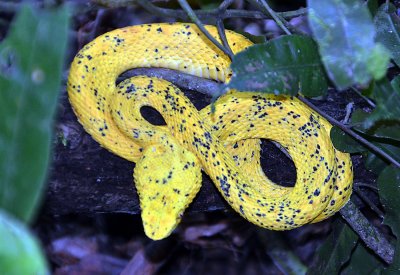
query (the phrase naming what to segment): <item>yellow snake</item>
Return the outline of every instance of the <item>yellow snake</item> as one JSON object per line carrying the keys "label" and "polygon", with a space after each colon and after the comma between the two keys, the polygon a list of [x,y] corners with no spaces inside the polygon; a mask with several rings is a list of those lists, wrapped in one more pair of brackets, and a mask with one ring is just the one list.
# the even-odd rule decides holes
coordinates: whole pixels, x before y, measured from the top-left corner
{"label": "yellow snake", "polygon": [[[199,112],[179,89],[165,80],[141,76],[128,79],[116,86],[116,79],[120,74],[130,69],[140,67],[156,67],[167,68],[222,82],[228,82],[231,76],[230,60],[192,24],[172,23],[133,26],[115,30],[100,36],[85,46],[76,56],[71,66],[67,87],[70,101],[78,119],[88,133],[105,148],[126,159],[136,163],[134,178],[139,196],[145,233],[152,239],[161,239],[169,235],[177,225],[185,209],[195,196],[201,185],[201,168],[209,175],[224,198],[239,214],[256,225],[275,230],[285,230],[295,228],[307,223],[320,221],[334,214],[348,201],[352,188],[352,164],[349,155],[338,151],[332,145],[329,134],[332,126],[323,118],[294,97],[245,92],[230,91],[216,101],[216,111],[212,114],[209,106]],[[281,144],[290,155],[296,167],[297,177],[295,187],[282,187],[269,180],[264,174],[260,166],[260,137],[273,140]],[[166,122],[167,126],[155,126],[146,121],[140,114],[141,106],[151,106],[161,114]],[[227,39],[234,54],[253,44],[242,35],[227,30]],[[207,30],[218,39],[216,28],[208,25]]]}

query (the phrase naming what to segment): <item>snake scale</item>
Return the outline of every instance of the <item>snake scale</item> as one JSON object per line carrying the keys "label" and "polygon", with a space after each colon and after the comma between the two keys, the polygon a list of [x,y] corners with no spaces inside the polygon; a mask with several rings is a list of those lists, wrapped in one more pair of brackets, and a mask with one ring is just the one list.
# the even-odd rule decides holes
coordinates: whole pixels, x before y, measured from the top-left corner
{"label": "snake scale", "polygon": [[[135,162],[134,179],[140,202],[145,233],[152,239],[161,239],[167,237],[177,225],[185,209],[194,198],[201,186],[201,168],[208,174],[224,198],[235,211],[254,224],[273,230],[289,230],[305,224],[321,221],[334,214],[348,201],[352,188],[353,171],[349,154],[337,151],[332,145],[329,133],[332,126],[323,118],[294,97],[248,92],[229,91],[215,102],[215,113],[211,112],[210,105],[199,112],[184,94],[175,86],[165,80],[143,76],[130,78],[116,85],[116,79],[120,74],[130,69],[140,67],[157,67],[173,69],[190,74],[222,82],[228,82],[231,76],[230,60],[201,33],[195,25],[180,23],[163,23],[133,26],[114,30],[100,36],[82,48],[72,63],[67,86],[70,101],[79,121],[90,135],[105,148],[130,161]],[[260,166],[260,138],[269,139],[278,142],[290,155],[296,167],[297,177],[295,187],[283,187],[268,179]],[[227,38],[232,51],[236,54],[253,44],[242,35],[227,30]],[[152,125],[142,117],[139,109],[145,105],[157,109],[167,124],[163,126]],[[217,29],[207,25],[207,30],[218,39]]]}

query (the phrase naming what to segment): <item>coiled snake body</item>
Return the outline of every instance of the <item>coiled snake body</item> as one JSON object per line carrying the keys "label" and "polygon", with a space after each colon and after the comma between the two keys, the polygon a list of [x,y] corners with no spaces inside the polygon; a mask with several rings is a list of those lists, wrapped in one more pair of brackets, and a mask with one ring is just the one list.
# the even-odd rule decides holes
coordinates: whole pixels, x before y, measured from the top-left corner
{"label": "coiled snake body", "polygon": [[[78,119],[88,133],[105,148],[126,159],[136,163],[134,174],[136,187],[139,195],[145,232],[150,238],[159,239],[168,236],[177,225],[184,210],[193,199],[201,185],[201,168],[209,175],[224,198],[238,213],[254,224],[270,229],[281,230],[291,229],[307,223],[320,221],[334,214],[348,201],[351,192],[353,173],[349,155],[338,151],[332,145],[329,134],[332,125],[294,97],[280,96],[257,93],[230,91],[216,101],[216,111],[212,114],[209,106],[199,112],[177,87],[164,80],[142,76],[128,79],[116,86],[116,78],[123,72],[136,67],[157,67],[168,68],[227,83],[231,75],[229,59],[206,38],[195,25],[176,23],[142,25],[118,29],[98,37],[79,52],[72,63],[68,83],[69,98]],[[296,167],[297,177],[295,187],[282,187],[269,180],[264,174],[260,166],[260,137],[279,142],[289,153]],[[167,126],[155,126],[146,121],[140,114],[141,106],[151,106],[161,113]],[[227,31],[227,38],[233,52],[237,53],[253,43],[235,32]],[[213,36],[218,37],[216,29],[211,26],[206,26]]]}

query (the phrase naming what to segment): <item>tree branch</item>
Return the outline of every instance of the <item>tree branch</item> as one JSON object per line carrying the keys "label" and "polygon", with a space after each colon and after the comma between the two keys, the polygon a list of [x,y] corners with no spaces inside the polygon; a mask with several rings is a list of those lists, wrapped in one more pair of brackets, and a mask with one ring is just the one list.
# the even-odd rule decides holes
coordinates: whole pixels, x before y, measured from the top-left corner
{"label": "tree branch", "polygon": [[[139,4],[141,6],[149,12],[160,16],[167,17],[178,18],[184,20],[189,20],[188,15],[182,10],[163,8],[157,6],[147,0],[121,0],[109,1],[95,0],[94,2],[104,6],[111,7],[122,7],[131,6],[135,4]],[[224,19],[229,18],[237,18],[260,19],[272,19],[272,17],[263,13],[259,11],[253,11],[237,9],[228,9],[221,13],[219,8],[209,10],[194,10],[194,12],[198,18],[202,20],[217,17]],[[300,16],[303,16],[307,14],[307,8],[303,8],[293,11],[284,12],[276,13],[283,18],[288,19]]]}
{"label": "tree branch", "polygon": [[355,186],[354,185],[353,191],[354,189],[355,194],[365,203],[382,219],[384,218],[384,213],[368,198],[362,191],[359,187]]}
{"label": "tree branch", "polygon": [[370,184],[366,184],[361,182],[354,182],[354,186],[363,187],[371,189],[375,191],[378,191],[379,190],[378,187],[374,186]]}
{"label": "tree branch", "polygon": [[[218,17],[216,24],[218,32],[220,39],[221,40],[224,47],[229,51],[231,56],[233,56],[234,55],[230,47],[226,37],[225,28],[223,22],[223,18],[220,18]],[[218,14],[221,14],[225,12],[228,7],[232,4],[234,0],[224,0],[219,7],[220,13]]]}
{"label": "tree branch", "polygon": [[231,50],[226,48],[211,35],[201,22],[200,20],[194,12],[186,0],[178,0],[179,3],[182,8],[188,15],[192,22],[194,22],[196,25],[211,42],[223,52],[232,60],[233,56],[233,54]]}
{"label": "tree branch", "polygon": [[395,167],[400,168],[400,163],[391,156],[385,152],[380,148],[367,140],[358,134],[348,126],[347,126],[326,114],[327,113],[324,113],[317,107],[305,98],[301,96],[298,96],[299,99],[308,106],[326,119],[333,125],[337,126],[338,127],[344,132],[353,138],[358,142],[379,156],[389,162],[393,164]]}
{"label": "tree branch", "polygon": [[340,210],[342,216],[353,230],[354,230],[363,241],[367,247],[374,251],[374,253],[380,257],[384,261],[389,264],[393,263],[393,259],[395,251],[393,246],[389,243],[377,229],[370,224],[370,223],[355,205],[351,200]]}
{"label": "tree branch", "polygon": [[221,83],[211,80],[191,75],[174,70],[170,69],[158,68],[136,68],[123,73],[119,79],[118,77],[117,83],[118,83],[127,78],[140,75],[148,75],[146,76],[161,78],[173,83],[181,88],[199,92],[209,96],[213,96],[218,94],[222,86]]}
{"label": "tree branch", "polygon": [[[267,15],[270,15],[281,29],[288,35],[292,34],[291,33],[287,27],[286,28],[287,22],[283,19],[270,7],[266,1],[267,0],[249,0],[247,1],[258,7]],[[285,23],[283,22],[284,20],[285,22]]]}

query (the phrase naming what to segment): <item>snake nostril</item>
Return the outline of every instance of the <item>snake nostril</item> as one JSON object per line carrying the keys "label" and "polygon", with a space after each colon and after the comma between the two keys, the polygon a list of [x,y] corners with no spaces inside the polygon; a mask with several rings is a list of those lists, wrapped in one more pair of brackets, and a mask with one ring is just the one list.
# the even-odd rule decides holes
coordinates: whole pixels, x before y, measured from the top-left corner
{"label": "snake nostril", "polygon": [[150,123],[157,126],[166,125],[166,123],[164,119],[160,113],[155,109],[153,107],[147,106],[143,106],[140,108],[140,112],[142,116],[142,117]]}
{"label": "snake nostril", "polygon": [[261,139],[261,166],[266,176],[272,181],[276,184],[281,186],[288,187],[294,187],[296,182],[297,174],[295,166],[291,158],[288,157],[288,154],[284,148],[279,148],[279,143],[275,143],[269,140]]}

